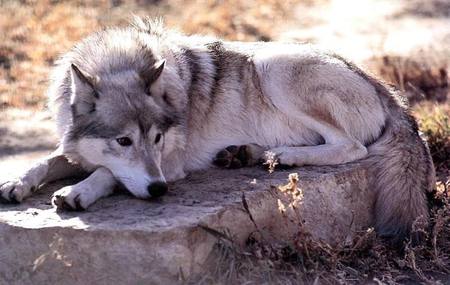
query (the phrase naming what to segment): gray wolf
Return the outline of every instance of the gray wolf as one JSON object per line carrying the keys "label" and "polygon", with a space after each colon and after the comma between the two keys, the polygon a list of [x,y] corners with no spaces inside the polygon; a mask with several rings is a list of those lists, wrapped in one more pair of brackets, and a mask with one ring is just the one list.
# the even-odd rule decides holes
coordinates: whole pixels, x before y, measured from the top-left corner
{"label": "gray wolf", "polygon": [[189,172],[205,169],[214,165],[229,168],[253,165],[269,155],[275,156],[279,163],[289,165],[333,165],[363,160],[370,172],[371,186],[377,195],[375,207],[375,228],[380,236],[399,238],[409,235],[414,221],[419,218],[428,218],[426,195],[434,186],[434,167],[426,144],[419,135],[417,125],[398,92],[384,85],[341,57],[305,44],[268,42],[262,43],[227,42],[207,37],[182,35],[165,29],[158,21],[137,18],[130,27],[107,29],[87,37],[62,57],[55,66],[48,94],[54,112],[61,144],[54,153],[27,171],[17,180],[4,183],[0,188],[2,200],[20,202],[44,183],[69,176],[83,170],[91,174],[80,183],[62,188],[53,195],[53,203],[60,209],[85,209],[100,198],[109,195],[117,184],[123,185],[135,196],[143,199],[164,194],[167,190],[166,182],[181,179]]}

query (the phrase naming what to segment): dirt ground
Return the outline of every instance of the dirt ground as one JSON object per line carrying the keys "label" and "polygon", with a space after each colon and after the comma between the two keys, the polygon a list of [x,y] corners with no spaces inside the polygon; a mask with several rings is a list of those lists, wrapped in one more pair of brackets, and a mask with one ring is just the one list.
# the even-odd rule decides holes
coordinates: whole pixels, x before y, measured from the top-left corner
{"label": "dirt ground", "polygon": [[[259,41],[273,40],[311,42],[337,52],[404,91],[412,105],[412,111],[418,120],[421,130],[428,138],[438,174],[438,197],[432,201],[434,225],[428,245],[422,248],[410,248],[398,255],[392,254],[370,236],[349,252],[346,248],[330,250],[323,245],[290,249],[258,244],[244,252],[238,252],[226,246],[221,248],[237,267],[224,270],[228,274],[206,278],[205,282],[224,284],[231,280],[247,280],[249,284],[257,283],[255,276],[265,271],[270,277],[266,283],[294,283],[298,281],[317,284],[338,283],[420,283],[449,284],[450,243],[448,191],[450,187],[450,106],[449,102],[450,42],[450,0],[257,0],[253,1],[221,0],[186,1],[176,0],[121,0],[83,1],[25,0],[21,1],[5,0],[0,2],[0,109],[0,160],[11,160],[12,155],[19,155],[23,158],[39,156],[54,149],[56,140],[49,114],[45,109],[45,93],[49,72],[58,56],[87,34],[106,26],[125,25],[132,15],[163,16],[168,27],[191,33],[209,34],[230,40]],[[317,258],[305,257],[305,249],[315,254]],[[0,171],[17,171],[5,166]],[[334,264],[320,259],[334,259]]]}

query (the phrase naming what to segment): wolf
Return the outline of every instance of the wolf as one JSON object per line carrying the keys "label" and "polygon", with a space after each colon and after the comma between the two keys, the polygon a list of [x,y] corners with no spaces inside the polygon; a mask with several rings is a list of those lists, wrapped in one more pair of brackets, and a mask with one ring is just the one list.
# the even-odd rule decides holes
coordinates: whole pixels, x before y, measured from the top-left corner
{"label": "wolf", "polygon": [[210,37],[182,34],[164,28],[160,21],[136,18],[130,26],[123,28],[109,28],[87,37],[62,56],[54,68],[48,93],[60,140],[58,149],[15,180],[0,184],[1,199],[7,202],[21,202],[43,184],[84,172],[90,173],[88,177],[77,184],[65,187],[55,192],[51,200],[58,209],[84,210],[101,197],[109,196],[117,185],[122,185],[138,198],[145,199],[162,195],[168,190],[167,182],[181,179],[191,172],[212,167],[235,168],[254,165],[272,156],[281,164],[293,166],[316,165],[333,165],[362,161],[369,171],[370,185],[376,194],[374,227],[380,236],[397,239],[408,236],[416,219],[429,217],[426,194],[433,189],[435,173],[428,147],[419,134],[417,125],[399,91],[387,86],[341,57],[308,44],[269,42],[229,42]]}

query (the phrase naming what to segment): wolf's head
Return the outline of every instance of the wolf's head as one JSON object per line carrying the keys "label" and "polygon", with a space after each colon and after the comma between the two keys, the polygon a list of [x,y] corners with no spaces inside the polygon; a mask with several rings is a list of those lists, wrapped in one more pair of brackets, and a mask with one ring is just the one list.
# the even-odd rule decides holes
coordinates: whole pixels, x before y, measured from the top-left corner
{"label": "wolf's head", "polygon": [[90,74],[73,64],[70,68],[71,82],[71,104],[73,121],[69,136],[72,143],[76,148],[76,152],[82,159],[90,164],[108,168],[113,174],[131,193],[140,198],[145,198],[162,195],[167,189],[166,181],[161,169],[162,154],[171,152],[176,140],[174,131],[180,126],[179,113],[174,97],[178,96],[176,88],[169,88],[171,83],[164,79],[165,60],[155,60],[143,69],[126,68],[99,74]]}

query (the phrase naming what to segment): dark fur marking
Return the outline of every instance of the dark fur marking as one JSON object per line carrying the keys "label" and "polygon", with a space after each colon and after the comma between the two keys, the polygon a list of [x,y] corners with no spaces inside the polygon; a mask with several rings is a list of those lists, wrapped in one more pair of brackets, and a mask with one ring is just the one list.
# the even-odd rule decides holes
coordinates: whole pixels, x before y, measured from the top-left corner
{"label": "dark fur marking", "polygon": [[163,95],[163,100],[168,106],[172,108],[174,107],[173,103],[172,103],[170,98],[167,94],[166,91]]}
{"label": "dark fur marking", "polygon": [[[246,96],[244,83],[245,79],[245,69],[247,66],[248,56],[225,48],[223,42],[218,41],[207,44],[206,46],[213,61],[215,67],[214,82],[210,92],[210,98],[211,98],[208,112],[213,112],[214,104],[219,100],[213,99],[220,94],[226,94],[224,86],[226,83],[227,76],[238,74],[237,78],[235,78],[243,89],[238,90],[239,94]],[[249,100],[245,96],[244,101],[246,102]]]}
{"label": "dark fur marking", "polygon": [[165,133],[166,131],[167,133],[168,129],[175,125],[175,119],[171,117],[167,116],[164,116],[162,120],[158,125],[160,130]]}
{"label": "dark fur marking", "polygon": [[192,112],[197,112],[203,115],[189,123],[196,124],[201,124],[202,120],[204,120],[208,113],[204,111],[210,103],[211,100],[210,91],[212,87],[211,80],[212,82],[212,76],[209,71],[204,69],[201,64],[201,58],[193,51],[189,49],[183,49],[183,56],[185,57],[189,70],[191,81],[190,79],[190,84],[187,89],[189,100],[188,99],[189,104],[188,109]]}
{"label": "dark fur marking", "polygon": [[92,109],[88,112],[91,114],[95,112],[96,110],[96,106],[95,102],[92,106]]}
{"label": "dark fur marking", "polygon": [[138,127],[141,133],[144,134],[148,132],[150,130],[151,126],[151,125],[148,124],[138,116],[136,122],[137,120]]}
{"label": "dark fur marking", "polygon": [[206,45],[212,58],[215,69],[214,68],[215,72],[213,77],[214,81],[213,86],[210,93],[211,101],[211,102],[215,101],[211,98],[215,97],[220,90],[220,82],[221,80],[224,76],[224,68],[221,67],[226,64],[226,52],[223,46],[222,42],[218,41]]}
{"label": "dark fur marking", "polygon": [[195,55],[193,51],[188,49],[183,49],[183,53],[187,60],[191,77],[190,84],[188,90],[188,96],[191,97],[195,95],[193,94],[196,89],[196,85],[198,81],[198,74],[200,70],[200,65],[199,67],[198,61],[199,59],[197,55]]}
{"label": "dark fur marking", "polygon": [[[253,60],[251,64],[251,68],[252,82],[254,87],[258,92],[258,93],[262,95],[263,93],[261,85],[260,79],[256,70],[256,68],[253,62]],[[264,99],[263,101],[265,101]]]}
{"label": "dark fur marking", "polygon": [[121,132],[118,130],[110,127],[100,122],[95,120],[95,118],[89,119],[84,116],[75,120],[74,124],[70,130],[68,135],[70,140],[77,140],[83,137],[100,138],[109,138],[117,136]]}

